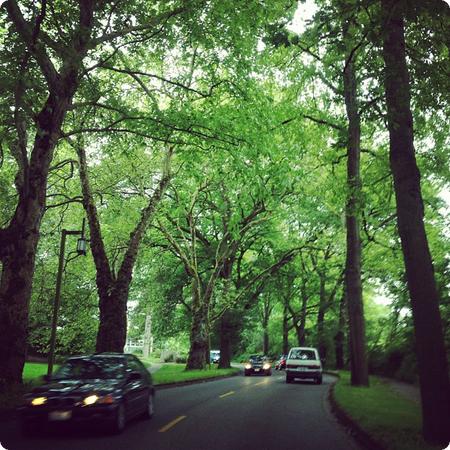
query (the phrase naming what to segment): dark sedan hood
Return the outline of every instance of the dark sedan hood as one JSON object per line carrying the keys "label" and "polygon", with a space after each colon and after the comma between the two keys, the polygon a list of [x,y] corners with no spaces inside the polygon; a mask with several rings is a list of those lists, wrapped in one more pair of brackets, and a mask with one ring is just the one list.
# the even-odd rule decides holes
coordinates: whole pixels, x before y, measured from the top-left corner
{"label": "dark sedan hood", "polygon": [[33,390],[33,394],[42,394],[46,393],[53,396],[80,395],[88,394],[93,392],[106,393],[114,391],[122,382],[122,380],[112,379],[88,379],[84,380],[74,379],[72,380],[54,380],[44,385],[38,387]]}
{"label": "dark sedan hood", "polygon": [[262,367],[265,362],[266,361],[255,360],[251,360],[250,363],[253,367]]}

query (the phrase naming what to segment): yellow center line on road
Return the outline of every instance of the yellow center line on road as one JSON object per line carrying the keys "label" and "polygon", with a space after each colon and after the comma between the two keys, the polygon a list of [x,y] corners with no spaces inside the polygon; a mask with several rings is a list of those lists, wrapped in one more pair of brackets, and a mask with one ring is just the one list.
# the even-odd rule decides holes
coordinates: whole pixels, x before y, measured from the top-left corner
{"label": "yellow center line on road", "polygon": [[262,381],[254,384],[254,386],[262,385],[266,385],[270,382],[268,380],[266,381]]}
{"label": "yellow center line on road", "polygon": [[233,395],[236,392],[234,391],[230,391],[226,393],[219,396],[219,398],[223,398],[227,396]]}
{"label": "yellow center line on road", "polygon": [[158,430],[158,432],[162,433],[167,431],[181,421],[187,417],[187,416],[182,415],[184,416],[180,416],[173,420],[163,427]]}

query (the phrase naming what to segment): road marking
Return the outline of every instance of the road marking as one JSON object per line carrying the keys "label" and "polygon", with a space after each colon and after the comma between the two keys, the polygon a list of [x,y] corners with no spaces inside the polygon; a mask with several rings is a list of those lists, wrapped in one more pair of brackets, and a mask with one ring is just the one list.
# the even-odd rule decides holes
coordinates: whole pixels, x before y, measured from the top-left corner
{"label": "road marking", "polygon": [[255,383],[254,386],[262,385],[264,384],[268,384],[268,381],[260,381],[262,382]]}
{"label": "road marking", "polygon": [[174,426],[179,422],[188,417],[183,415],[178,417],[157,431],[162,433],[167,431]]}
{"label": "road marking", "polygon": [[232,395],[236,392],[234,391],[230,391],[226,393],[219,396],[219,398],[223,398],[227,396]]}

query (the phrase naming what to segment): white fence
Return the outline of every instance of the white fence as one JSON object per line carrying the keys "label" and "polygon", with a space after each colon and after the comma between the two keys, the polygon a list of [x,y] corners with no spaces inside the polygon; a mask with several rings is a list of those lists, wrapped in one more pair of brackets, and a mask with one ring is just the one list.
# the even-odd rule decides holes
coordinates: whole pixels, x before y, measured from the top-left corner
{"label": "white fence", "polygon": [[129,353],[135,350],[142,350],[144,346],[144,340],[127,340],[125,345],[124,350],[125,353]]}

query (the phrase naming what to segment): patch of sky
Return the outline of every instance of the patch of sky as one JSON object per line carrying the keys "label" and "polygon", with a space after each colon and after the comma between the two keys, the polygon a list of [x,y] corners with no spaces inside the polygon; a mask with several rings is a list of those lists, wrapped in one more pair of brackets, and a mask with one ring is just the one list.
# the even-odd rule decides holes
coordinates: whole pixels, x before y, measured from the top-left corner
{"label": "patch of sky", "polygon": [[304,2],[298,2],[298,6],[293,19],[291,23],[287,27],[289,30],[299,34],[303,33],[306,29],[309,23],[312,19],[314,15],[317,10],[317,6],[313,0],[307,0]]}

